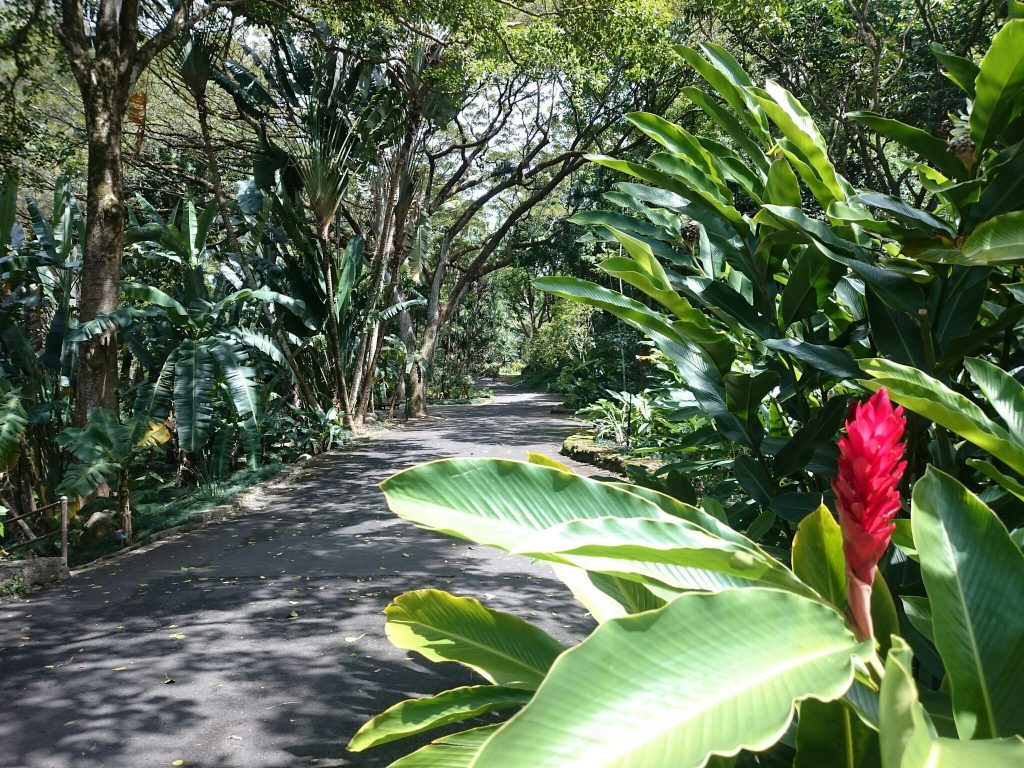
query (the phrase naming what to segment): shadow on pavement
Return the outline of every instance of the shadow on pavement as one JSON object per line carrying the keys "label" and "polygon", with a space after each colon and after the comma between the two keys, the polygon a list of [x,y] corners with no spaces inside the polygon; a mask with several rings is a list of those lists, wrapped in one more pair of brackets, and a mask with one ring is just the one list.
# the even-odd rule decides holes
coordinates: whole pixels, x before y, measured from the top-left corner
{"label": "shadow on pavement", "polygon": [[592,622],[545,566],[417,529],[389,514],[376,484],[394,472],[428,459],[464,455],[524,458],[526,449],[554,454],[573,423],[550,415],[551,400],[498,385],[498,396],[485,405],[435,408],[429,420],[379,436],[348,451],[320,457],[291,487],[271,494],[265,511],[192,533],[77,576],[63,586],[0,605],[0,668],[0,766],[10,768],[170,766],[174,760],[201,767],[384,766],[411,748],[401,742],[354,756],[344,751],[348,739],[367,718],[399,700],[481,680],[456,664],[432,664],[392,647],[384,636],[382,610],[393,597],[413,588],[434,587],[469,596],[533,621],[567,643],[583,637]]}

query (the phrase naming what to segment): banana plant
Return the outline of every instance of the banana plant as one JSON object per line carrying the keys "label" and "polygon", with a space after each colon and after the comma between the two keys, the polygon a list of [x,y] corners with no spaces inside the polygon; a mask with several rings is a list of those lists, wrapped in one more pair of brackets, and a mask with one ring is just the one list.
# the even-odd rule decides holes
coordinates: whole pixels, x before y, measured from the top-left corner
{"label": "banana plant", "polygon": [[135,411],[160,422],[172,415],[180,449],[194,455],[206,447],[214,433],[214,410],[219,401],[235,416],[227,432],[238,431],[251,460],[257,461],[260,443],[260,393],[252,363],[254,356],[264,357],[290,370],[274,340],[261,328],[262,316],[253,310],[257,302],[271,303],[309,324],[304,302],[266,288],[233,290],[227,264],[217,276],[207,274],[208,240],[216,213],[216,202],[200,213],[190,199],[168,222],[142,200],[151,220],[131,231],[129,240],[149,248],[148,259],[170,263],[180,276],[180,284],[170,293],[144,283],[124,281],[120,288],[126,304],[113,313],[75,328],[74,338],[87,338],[112,324],[129,330],[124,335],[125,343],[150,377],[135,391]]}
{"label": "banana plant", "polygon": [[131,542],[133,537],[130,497],[133,471],[147,454],[170,440],[171,433],[165,424],[151,420],[144,414],[138,415],[126,423],[122,423],[116,414],[106,409],[98,408],[90,412],[89,421],[84,428],[67,427],[58,438],[59,444],[79,461],[70,466],[57,492],[72,497],[87,497],[104,484],[110,485],[116,494],[118,514],[126,542]]}
{"label": "banana plant", "polygon": [[[627,293],[572,278],[541,277],[535,285],[551,293],[607,310],[647,335],[675,365],[696,402],[714,422],[722,443],[735,449],[734,484],[721,487],[717,500],[726,502],[730,521],[765,541],[783,544],[788,537],[776,516],[795,524],[826,495],[834,461],[832,442],[860,374],[857,358],[882,356],[951,381],[961,375],[965,354],[1005,360],[1018,352],[1013,332],[1024,311],[1009,265],[1024,258],[1016,236],[1024,201],[1017,193],[1022,149],[1014,131],[1024,118],[1019,42],[1024,20],[1007,21],[976,70],[972,87],[987,96],[972,101],[951,142],[876,116],[853,114],[852,118],[907,145],[919,158],[909,158],[932,202],[930,210],[855,187],[835,170],[821,131],[796,97],[774,82],[757,88],[728,51],[711,44],[676,49],[708,87],[685,88],[685,95],[720,131],[716,136],[698,136],[653,114],[636,113],[627,118],[660,147],[644,164],[596,156],[592,160],[636,180],[618,183],[605,199],[618,210],[589,211],[572,218],[613,253],[599,265],[604,274],[631,287]],[[910,461],[916,476],[929,460],[927,432],[913,430]],[[976,137],[968,158],[957,132]]]}

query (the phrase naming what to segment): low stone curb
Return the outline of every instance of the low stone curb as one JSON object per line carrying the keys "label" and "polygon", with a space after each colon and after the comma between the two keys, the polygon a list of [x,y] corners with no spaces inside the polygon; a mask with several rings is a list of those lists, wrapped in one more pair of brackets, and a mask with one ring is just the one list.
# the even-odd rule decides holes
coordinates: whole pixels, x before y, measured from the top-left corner
{"label": "low stone curb", "polygon": [[24,589],[29,589],[66,580],[70,575],[69,569],[60,557],[35,557],[10,561],[5,563],[0,563],[0,591],[4,591],[14,585],[17,590]]}
{"label": "low stone curb", "polygon": [[589,433],[576,433],[566,438],[559,453],[576,461],[614,472],[626,476],[628,468],[635,467],[653,473],[665,463],[660,459],[635,457],[621,452],[612,447],[598,443]]}

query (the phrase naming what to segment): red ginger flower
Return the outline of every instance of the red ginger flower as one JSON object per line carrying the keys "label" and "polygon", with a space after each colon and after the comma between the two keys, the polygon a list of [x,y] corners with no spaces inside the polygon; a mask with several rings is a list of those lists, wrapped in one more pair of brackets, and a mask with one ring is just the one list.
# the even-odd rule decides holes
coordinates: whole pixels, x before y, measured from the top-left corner
{"label": "red ginger flower", "polygon": [[850,612],[856,632],[861,639],[871,637],[870,595],[876,566],[888,546],[894,527],[893,518],[901,506],[897,487],[906,467],[903,457],[906,442],[901,442],[906,425],[902,407],[893,407],[884,388],[880,388],[868,401],[858,404],[846,424],[846,435],[839,439],[838,475],[832,482],[842,532],[847,574],[847,588]]}

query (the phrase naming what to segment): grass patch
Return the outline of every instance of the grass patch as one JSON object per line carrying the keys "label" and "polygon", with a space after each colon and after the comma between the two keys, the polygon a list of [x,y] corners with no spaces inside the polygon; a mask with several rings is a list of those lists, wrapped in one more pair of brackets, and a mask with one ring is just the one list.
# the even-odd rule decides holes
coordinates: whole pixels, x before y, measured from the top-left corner
{"label": "grass patch", "polygon": [[[224,478],[195,487],[160,490],[161,502],[139,503],[133,510],[133,524],[136,541],[150,535],[186,523],[191,514],[219,505],[240,492],[279,474],[285,465],[281,463],[273,463],[254,468],[241,469]],[[72,567],[81,565],[116,551],[121,548],[110,534],[91,542],[84,542],[77,547],[73,547],[70,559]]]}

